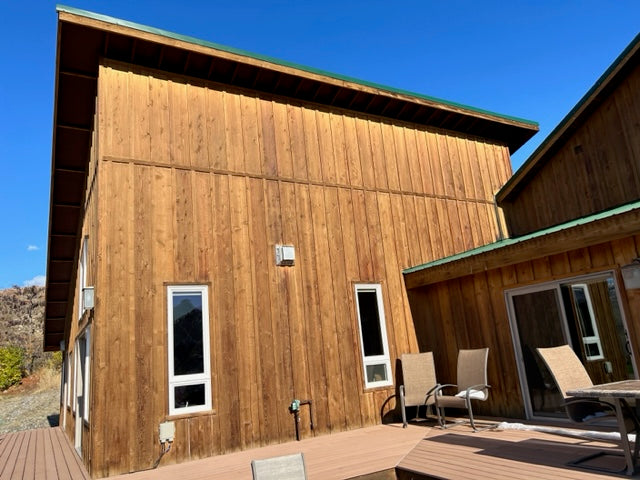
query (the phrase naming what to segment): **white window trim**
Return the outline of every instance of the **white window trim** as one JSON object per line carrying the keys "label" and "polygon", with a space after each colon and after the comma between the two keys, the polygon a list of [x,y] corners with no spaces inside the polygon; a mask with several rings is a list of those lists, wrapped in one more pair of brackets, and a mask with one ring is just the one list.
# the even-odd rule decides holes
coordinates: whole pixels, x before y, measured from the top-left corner
{"label": "white window trim", "polygon": [[[388,386],[393,384],[391,365],[389,353],[384,306],[382,298],[381,284],[374,284],[365,283],[361,284],[356,284],[354,288],[355,294],[358,327],[360,343],[360,348],[363,365],[363,376],[365,383],[365,388],[371,388]],[[369,356],[365,356],[361,322],[360,317],[360,308],[358,296],[358,292],[368,292],[376,292],[380,326],[380,330],[383,346],[383,355]],[[388,379],[386,380],[371,382],[368,381],[366,367],[372,365],[379,365],[384,364],[388,374]]]}
{"label": "white window trim", "polygon": [[[212,406],[211,397],[210,352],[209,318],[208,285],[172,285],[167,287],[167,310],[168,332],[168,375],[169,415],[178,415],[211,410]],[[203,360],[204,364],[203,372],[198,374],[182,375],[174,375],[173,326],[173,293],[198,293],[202,295]],[[205,404],[189,407],[175,408],[175,388],[179,386],[199,385],[204,384],[205,390]]]}
{"label": "white window trim", "polygon": [[86,271],[88,250],[88,236],[84,236],[82,243],[79,265],[79,275],[78,282],[79,286],[78,291],[78,320],[80,320],[85,310],[84,303],[84,297],[83,293],[84,289],[87,285],[86,279],[87,275]]}
{"label": "white window trim", "polygon": [[[578,289],[582,291],[586,301],[590,319],[582,319],[583,322],[589,322],[594,333],[594,336],[584,336],[582,331],[580,334],[585,350],[585,354],[586,360],[591,361],[604,359],[604,357],[601,342],[593,308],[589,291],[587,284],[572,284],[570,289],[574,290]],[[588,346],[593,344],[596,344],[599,352],[597,355],[589,355],[589,350]],[[580,316],[580,311],[576,313]]]}
{"label": "white window trim", "polygon": [[72,411],[75,415],[77,408],[77,390],[76,390],[78,382],[78,375],[79,355],[77,341],[73,352],[73,381],[72,390],[73,388],[72,395]]}
{"label": "white window trim", "polygon": [[71,373],[71,352],[67,351],[65,353],[65,386],[64,396],[65,394],[64,404],[65,408],[69,407],[71,402],[70,403],[71,395],[71,382],[72,378]]}
{"label": "white window trim", "polygon": [[85,376],[83,384],[84,393],[83,394],[84,407],[83,412],[83,418],[88,424],[89,420],[89,409],[90,377],[90,332],[88,327],[84,334],[83,339],[85,343],[85,356],[83,360],[85,364]]}

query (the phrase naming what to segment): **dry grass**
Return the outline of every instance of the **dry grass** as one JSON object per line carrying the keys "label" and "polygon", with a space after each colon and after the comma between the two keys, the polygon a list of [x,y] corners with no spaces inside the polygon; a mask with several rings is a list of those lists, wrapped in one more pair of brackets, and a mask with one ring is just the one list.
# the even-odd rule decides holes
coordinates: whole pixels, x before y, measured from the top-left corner
{"label": "dry grass", "polygon": [[25,377],[17,384],[11,387],[4,392],[5,395],[16,395],[34,393],[59,388],[60,384],[60,378],[61,372],[57,369],[45,366],[39,369],[31,375]]}

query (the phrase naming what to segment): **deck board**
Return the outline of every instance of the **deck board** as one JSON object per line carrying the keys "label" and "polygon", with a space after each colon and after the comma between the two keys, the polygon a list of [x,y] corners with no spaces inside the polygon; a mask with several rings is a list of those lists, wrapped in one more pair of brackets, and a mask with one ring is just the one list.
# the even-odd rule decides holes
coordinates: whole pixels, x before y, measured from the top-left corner
{"label": "deck board", "polygon": [[80,459],[60,428],[44,428],[10,433],[0,436],[0,480],[86,480],[90,478]]}
{"label": "deck board", "polygon": [[[275,445],[188,462],[160,467],[156,469],[110,477],[115,480],[196,480],[251,479],[250,460],[300,452],[304,452],[309,480],[347,479],[397,468],[415,473],[417,478],[450,479],[482,478],[524,480],[531,478],[555,480],[583,479],[588,480],[612,479],[612,475],[567,466],[567,462],[594,452],[603,450],[616,451],[615,444],[533,431],[509,430],[490,430],[473,434],[467,426],[457,426],[444,431],[428,425],[411,425],[406,429],[395,425],[382,425]],[[18,479],[25,480],[81,480],[90,479],[71,443],[60,428],[50,428],[0,435],[0,480]],[[623,458],[607,457],[608,466],[623,466]]]}
{"label": "deck board", "polygon": [[[610,479],[611,475],[568,466],[568,462],[599,451],[619,451],[614,444],[531,431],[504,430],[504,431],[492,430],[475,434],[456,428],[449,431],[432,430],[433,434],[422,439],[410,453],[398,463],[398,468],[432,478],[465,479],[472,477],[483,478],[503,478],[527,480],[531,478],[542,479]],[[620,457],[608,457],[599,464],[611,468],[624,468],[624,459]]]}
{"label": "deck board", "polygon": [[430,426],[411,425],[406,430],[395,424],[377,426],[276,445],[163,467],[153,470],[118,476],[113,480],[165,480],[176,478],[183,480],[220,480],[232,478],[236,480],[251,480],[250,460],[303,451],[310,480],[347,479],[391,469],[397,466],[418,473],[420,478],[451,479],[485,478],[526,480],[533,478],[561,480],[575,479],[598,480],[610,479],[612,475],[568,467],[566,462],[603,449],[615,449],[612,444],[531,431],[496,430],[474,433],[466,426],[458,426],[444,431]]}

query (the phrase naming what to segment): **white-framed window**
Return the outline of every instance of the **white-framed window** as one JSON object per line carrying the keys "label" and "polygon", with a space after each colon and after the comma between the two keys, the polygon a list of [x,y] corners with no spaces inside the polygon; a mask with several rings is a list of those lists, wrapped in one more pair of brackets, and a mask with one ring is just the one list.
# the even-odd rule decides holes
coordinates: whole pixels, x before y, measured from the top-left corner
{"label": "white-framed window", "polygon": [[71,397],[71,392],[70,383],[71,377],[70,373],[71,373],[70,367],[71,363],[71,352],[67,351],[64,352],[65,362],[64,389],[64,404],[65,408],[70,407],[71,403],[70,401]]}
{"label": "white-framed window", "polygon": [[211,406],[210,349],[208,299],[208,287],[204,285],[174,285],[167,287],[168,310],[168,346],[169,414],[172,415],[210,410]]}
{"label": "white-framed window", "polygon": [[83,355],[82,361],[83,363],[83,377],[82,381],[83,387],[83,419],[87,422],[89,422],[89,403],[90,381],[90,331],[88,327],[80,341],[84,342],[84,346],[80,349]]}
{"label": "white-framed window", "polygon": [[87,271],[86,273],[87,266],[88,244],[88,236],[83,237],[82,245],[80,255],[78,271],[78,320],[80,320],[85,310],[84,301],[84,297],[83,293],[84,289],[87,285]]}
{"label": "white-framed window", "polygon": [[587,284],[572,284],[571,288],[574,300],[575,307],[586,357],[588,361],[604,359],[604,357],[592,303]]}
{"label": "white-framed window", "polygon": [[365,384],[365,388],[387,386],[393,384],[389,355],[384,308],[381,291],[381,286],[377,284],[355,284],[355,291],[356,302]]}
{"label": "white-framed window", "polygon": [[[78,363],[79,365],[78,356],[78,349],[75,347],[72,353],[73,357],[73,371],[72,394],[72,400],[71,404],[72,408],[72,412],[75,413],[77,408],[77,395],[78,373]],[[76,346],[77,348],[77,341]]]}

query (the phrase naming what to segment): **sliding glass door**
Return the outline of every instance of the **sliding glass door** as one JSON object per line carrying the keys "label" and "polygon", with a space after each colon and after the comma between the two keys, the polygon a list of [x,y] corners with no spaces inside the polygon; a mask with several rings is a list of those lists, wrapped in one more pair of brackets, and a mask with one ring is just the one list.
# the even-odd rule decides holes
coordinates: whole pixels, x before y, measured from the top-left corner
{"label": "sliding glass door", "polygon": [[636,377],[634,363],[628,343],[628,337],[613,276],[608,274],[594,276],[580,277],[566,281],[547,283],[514,290],[506,292],[515,350],[518,356],[518,368],[528,416],[565,416],[561,396],[557,390],[552,378],[537,353],[536,348],[569,344],[581,360],[594,383],[604,383]]}

